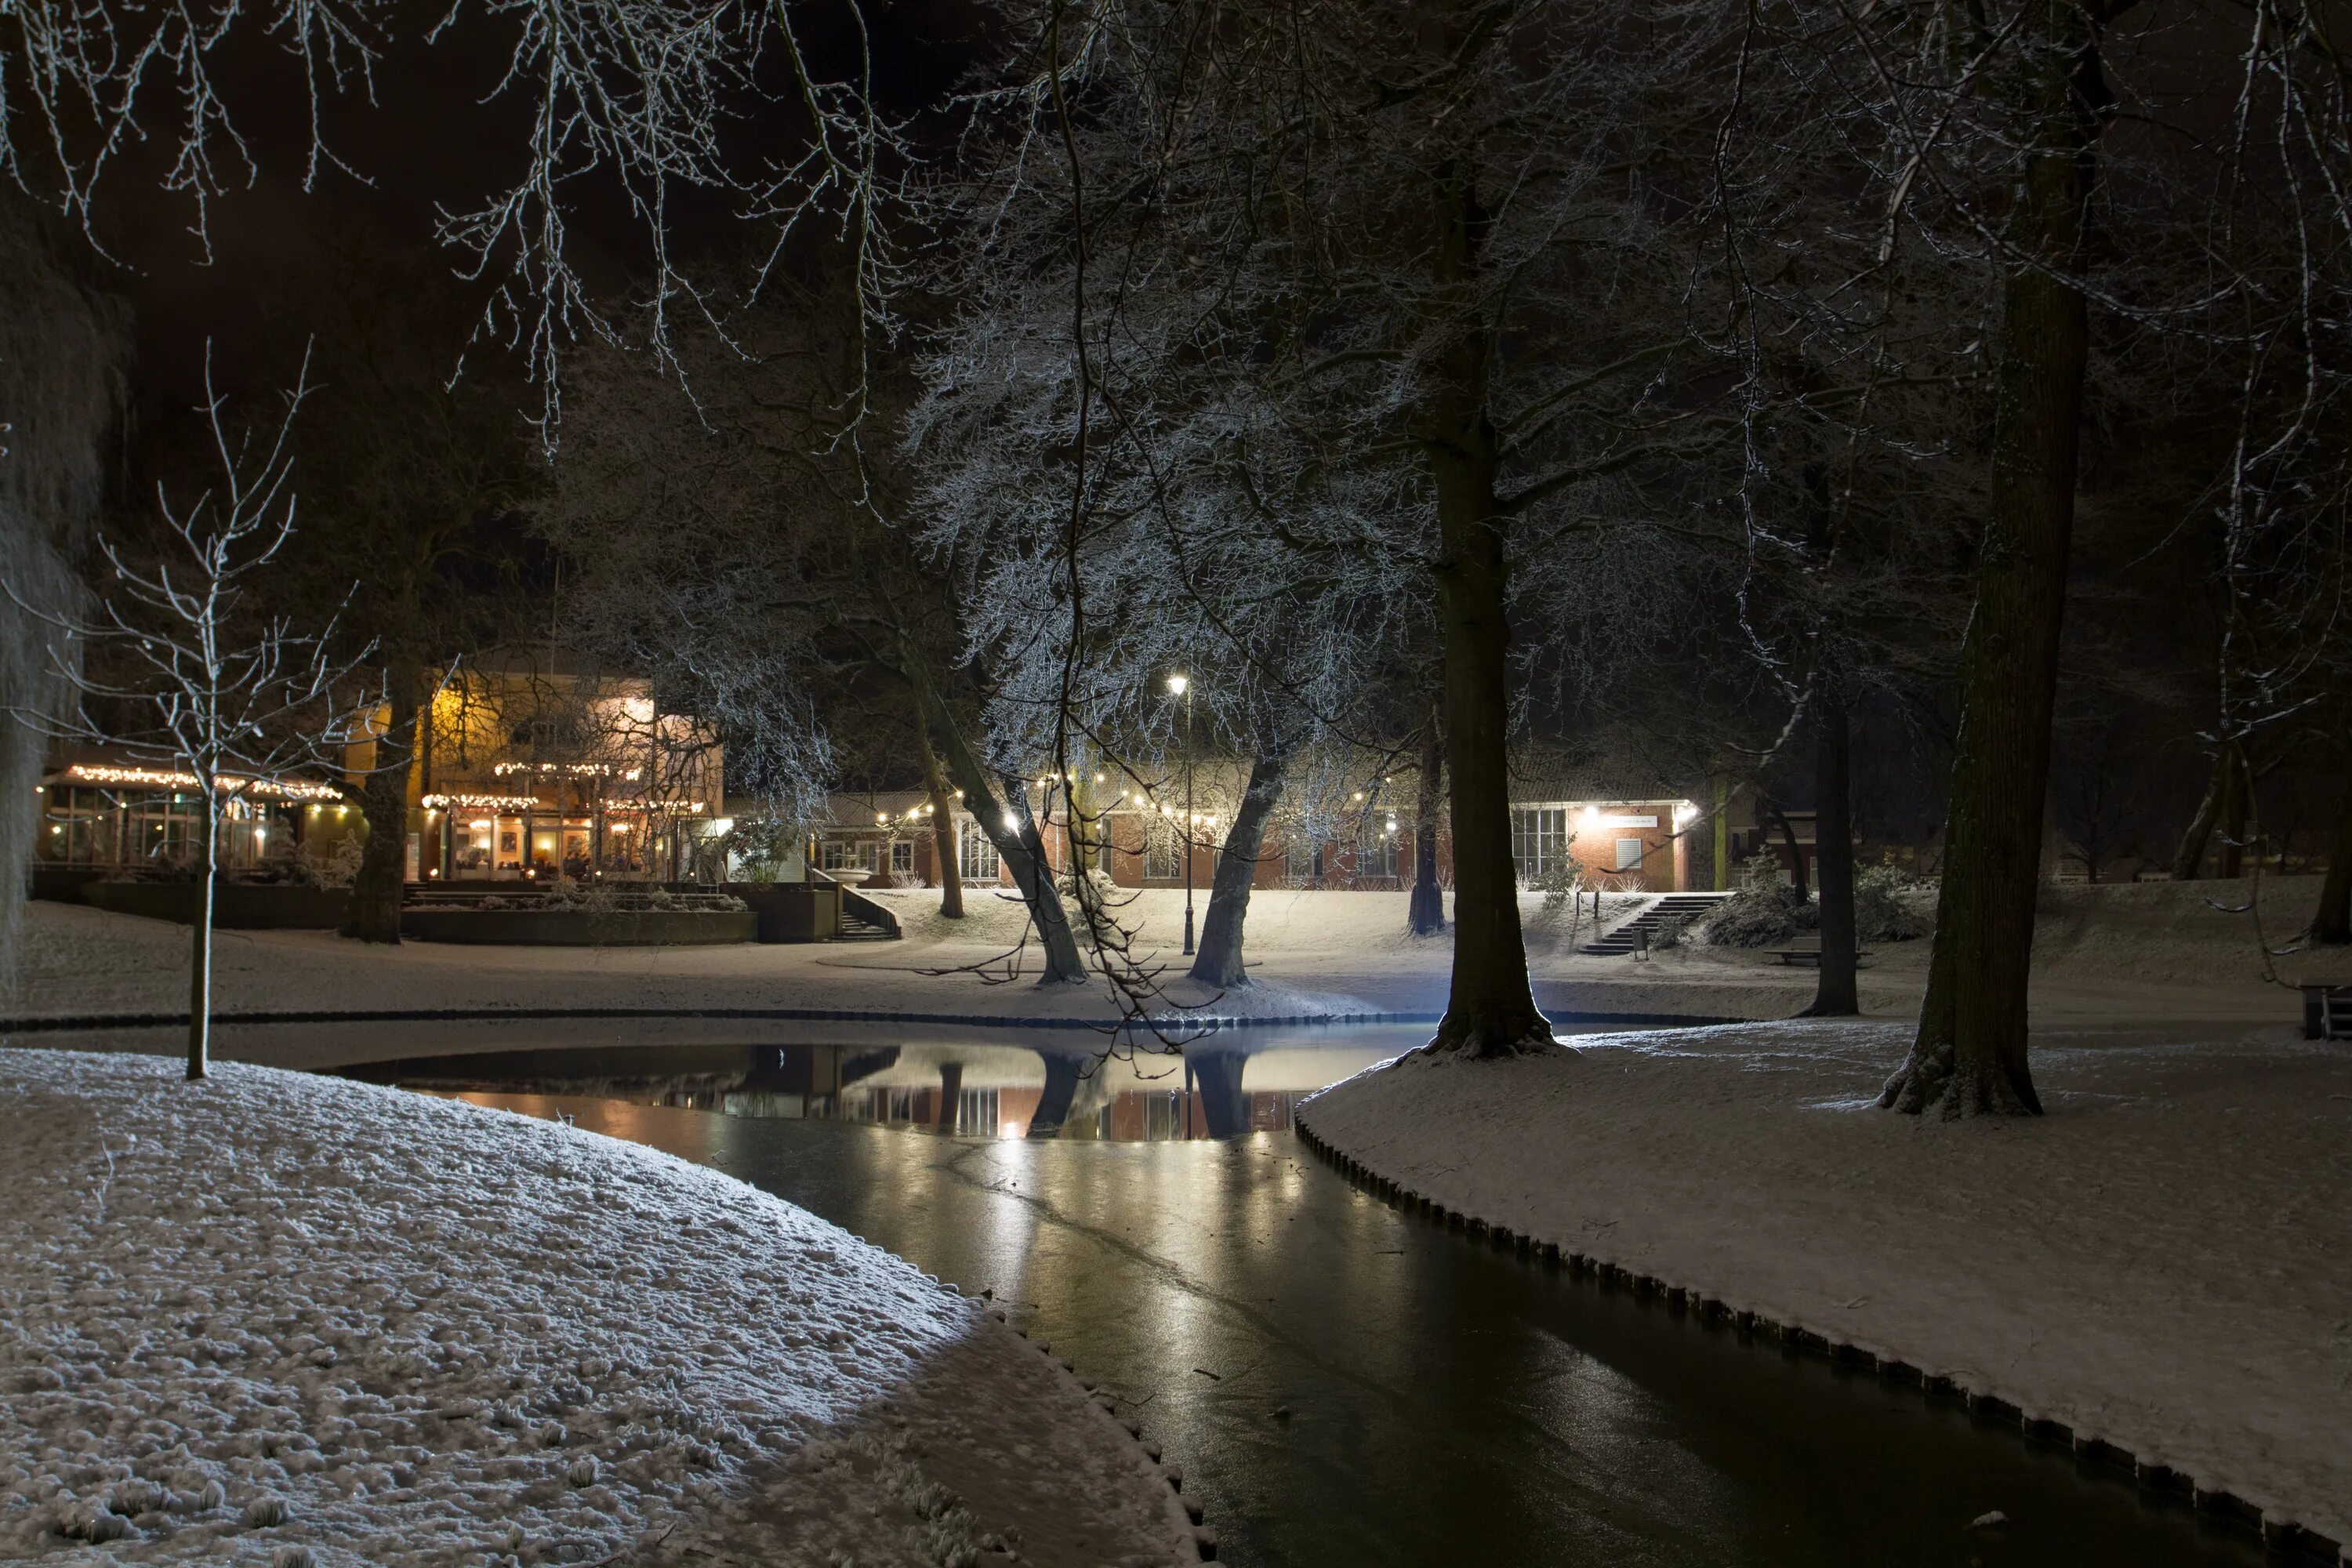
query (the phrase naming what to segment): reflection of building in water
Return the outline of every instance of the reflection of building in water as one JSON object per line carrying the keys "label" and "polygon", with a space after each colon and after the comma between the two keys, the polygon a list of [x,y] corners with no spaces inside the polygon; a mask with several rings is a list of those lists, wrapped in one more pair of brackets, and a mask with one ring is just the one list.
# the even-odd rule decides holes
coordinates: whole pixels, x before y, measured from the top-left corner
{"label": "reflection of building in water", "polygon": [[1127,1141],[1224,1138],[1291,1129],[1296,1103],[1305,1095],[1394,1054],[1397,1043],[1260,1046],[1227,1033],[1191,1044],[1181,1054],[1103,1058],[1076,1041],[1045,1049],[985,1044],[685,1046],[527,1050],[468,1056],[459,1063],[422,1061],[377,1063],[362,1075],[423,1087],[524,1089],[753,1118],[838,1121],[917,1129],[968,1137]]}

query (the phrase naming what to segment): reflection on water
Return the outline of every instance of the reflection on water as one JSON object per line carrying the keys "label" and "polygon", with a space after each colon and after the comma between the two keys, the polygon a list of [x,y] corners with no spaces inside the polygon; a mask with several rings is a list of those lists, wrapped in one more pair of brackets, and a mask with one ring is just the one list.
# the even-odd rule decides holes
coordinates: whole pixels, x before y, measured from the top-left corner
{"label": "reflection on water", "polygon": [[[915,1138],[863,1127],[543,1094],[473,1090],[465,1099],[660,1148],[780,1194],[1005,1308],[1116,1394],[1182,1469],[1221,1537],[1220,1560],[1247,1564],[1407,1568],[1462,1563],[1573,1568],[1812,1568],[1824,1563],[1937,1568],[2068,1568],[2095,1563],[2255,1568],[2261,1549],[2209,1534],[2193,1513],[2143,1506],[2130,1487],[2084,1473],[2066,1453],[2028,1445],[1869,1376],[1801,1361],[1523,1261],[1378,1202],[1309,1157],[1286,1132],[1260,1132],[1218,1142],[1097,1142],[1071,1138]],[[905,1051],[859,1071],[867,1047],[823,1047],[782,1070],[809,1075],[794,1088],[725,1090],[852,1102],[868,1089],[941,1088],[933,1058],[919,1075]],[[1045,1094],[1051,1044],[1026,1056],[1026,1082],[988,1079],[997,1089]],[[1127,1094],[1166,1092],[1112,1078],[1092,1116]],[[1244,1094],[1253,1087],[1264,1052],[1241,1062]],[[1994,1509],[2011,1521],[1994,1531],[1970,1525]],[[957,1058],[978,1079],[984,1058],[959,1048]]]}
{"label": "reflection on water", "polygon": [[1123,1142],[1224,1138],[1291,1129],[1294,1103],[1308,1093],[1410,1048],[1426,1031],[1408,1030],[1343,1045],[1304,1043],[1286,1034],[1217,1037],[1171,1055],[1122,1052],[1107,1056],[1087,1037],[1034,1047],[989,1044],[777,1044],[543,1049],[391,1061],[352,1070],[355,1076],[418,1089],[526,1090],[761,1119],[851,1121],[985,1139],[1049,1138]]}

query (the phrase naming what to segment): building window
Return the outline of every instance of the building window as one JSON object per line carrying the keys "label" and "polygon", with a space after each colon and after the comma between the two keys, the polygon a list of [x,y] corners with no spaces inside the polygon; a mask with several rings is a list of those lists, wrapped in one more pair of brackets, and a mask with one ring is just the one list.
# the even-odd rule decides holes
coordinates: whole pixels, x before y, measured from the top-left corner
{"label": "building window", "polygon": [[1322,875],[1322,868],[1303,832],[1292,832],[1282,839],[1282,879],[1293,886]]}
{"label": "building window", "polygon": [[989,881],[1000,879],[1001,857],[996,847],[977,822],[965,822],[959,826],[959,856],[961,879],[967,881]]}
{"label": "building window", "polygon": [[897,874],[911,874],[913,870],[914,856],[914,846],[911,840],[901,839],[892,842],[889,847],[890,869]]}
{"label": "building window", "polygon": [[1397,840],[1395,834],[1378,834],[1367,833],[1360,838],[1356,858],[1357,875],[1361,879],[1382,878],[1394,879],[1398,873]]}
{"label": "building window", "polygon": [[1638,868],[1643,858],[1643,843],[1640,838],[1621,837],[1616,840],[1616,868],[1622,871]]}
{"label": "building window", "polygon": [[877,868],[880,845],[872,839],[854,841],[827,838],[822,842],[820,868],[828,872],[864,870],[870,873]]}
{"label": "building window", "polygon": [[1563,869],[1568,862],[1568,813],[1565,807],[1514,808],[1511,813],[1513,855],[1521,879],[1533,880]]}
{"label": "building window", "polygon": [[1147,820],[1145,876],[1147,880],[1178,880],[1185,875],[1180,835],[1172,818],[1162,816]]}

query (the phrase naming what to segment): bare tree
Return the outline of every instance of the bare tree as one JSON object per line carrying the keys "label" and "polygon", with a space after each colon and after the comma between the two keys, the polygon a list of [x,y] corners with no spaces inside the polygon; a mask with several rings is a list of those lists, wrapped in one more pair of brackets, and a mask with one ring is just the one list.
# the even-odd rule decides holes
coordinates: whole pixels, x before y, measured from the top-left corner
{"label": "bare tree", "polygon": [[[213,394],[207,345],[205,415],[219,470],[219,486],[179,505],[159,486],[156,509],[164,529],[165,553],[151,564],[132,560],[111,538],[98,542],[107,571],[91,615],[65,614],[26,599],[30,584],[5,584],[10,600],[49,629],[48,670],[77,697],[66,711],[16,708],[15,718],[49,738],[102,744],[174,771],[173,784],[194,793],[201,807],[196,848],[196,905],[192,925],[186,1070],[191,1080],[206,1073],[211,1009],[212,922],[220,836],[226,804],[238,796],[288,789],[287,773],[356,737],[373,702],[335,700],[358,659],[335,656],[333,620],[308,632],[249,602],[294,531],[296,506],[289,438],[308,384],[299,378],[274,432],[232,432],[220,397]],[[104,662],[89,668],[85,649]]]}
{"label": "bare tree", "polygon": [[[550,430],[560,409],[558,357],[580,335],[616,342],[623,326],[578,272],[569,222],[589,176],[634,227],[646,277],[642,321],[656,360],[667,366],[679,317],[709,322],[702,287],[684,266],[671,232],[674,211],[687,193],[720,192],[775,254],[802,229],[821,225],[847,242],[860,325],[889,331],[898,262],[885,219],[913,159],[898,126],[875,105],[863,8],[849,8],[855,33],[839,74],[824,75],[797,31],[798,7],[746,0],[686,7],[655,0],[483,0],[423,12],[392,1],[218,0],[151,6],[25,0],[0,9],[0,173],[75,217],[93,238],[109,175],[134,149],[160,145],[161,188],[193,205],[192,230],[207,241],[214,199],[255,177],[265,138],[242,129],[239,81],[220,68],[231,57],[248,66],[273,47],[285,63],[253,96],[308,103],[302,184],[348,163],[325,137],[329,103],[344,94],[374,101],[376,68],[390,51],[443,46],[478,18],[499,30],[509,54],[482,109],[500,137],[521,132],[500,163],[478,205],[441,212],[437,237],[464,255],[468,276],[492,285],[476,335],[517,350],[541,383]],[[726,134],[748,106],[761,115],[762,135]]]}
{"label": "bare tree", "polygon": [[[1620,174],[1660,165],[1692,145],[1661,75],[1701,56],[1697,5],[1645,14],[1637,26],[1599,6],[1192,5],[1174,0],[1028,5],[1002,89],[974,100],[983,163],[950,192],[944,226],[964,245],[950,271],[960,322],[926,373],[938,404],[918,437],[961,437],[955,488],[929,517],[1054,580],[1066,634],[1052,646],[1065,712],[1081,712],[1091,622],[1112,612],[1087,581],[1085,560],[1111,527],[1183,537],[1186,492],[1224,496],[1260,544],[1256,572],[1192,584],[1217,604],[1278,582],[1321,606],[1418,606],[1444,650],[1457,933],[1449,1010],[1433,1046],[1491,1056],[1549,1047],[1551,1032],[1532,1000],[1519,923],[1507,805],[1516,571],[1526,557],[1568,541],[1639,528],[1653,511],[1619,479],[1671,460],[1695,427],[1656,382],[1694,338],[1657,239],[1666,211],[1660,183]],[[1061,480],[992,506],[1005,479],[1041,468]]]}

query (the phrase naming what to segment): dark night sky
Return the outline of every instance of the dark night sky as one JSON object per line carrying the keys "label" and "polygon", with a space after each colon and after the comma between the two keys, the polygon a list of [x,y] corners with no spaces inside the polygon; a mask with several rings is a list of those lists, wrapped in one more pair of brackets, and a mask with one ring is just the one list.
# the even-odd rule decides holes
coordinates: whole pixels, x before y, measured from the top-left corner
{"label": "dark night sky", "polygon": [[[131,302],[136,313],[135,384],[141,403],[184,405],[196,400],[204,342],[211,337],[223,379],[237,384],[284,380],[308,333],[300,300],[378,246],[410,251],[407,267],[433,247],[436,207],[470,208],[517,174],[528,121],[519,105],[482,103],[504,66],[510,33],[475,15],[439,43],[389,46],[375,72],[373,102],[357,88],[326,102],[321,118],[329,144],[351,169],[322,165],[312,191],[301,189],[308,146],[308,104],[297,61],[257,36],[220,63],[220,80],[258,171],[249,186],[233,164],[221,165],[236,187],[211,206],[211,262],[192,232],[194,204],[159,192],[157,179],[171,150],[159,137],[113,170],[103,195],[98,231],[112,259],[92,258],[92,280]],[[869,8],[878,81],[887,99],[908,111],[939,99],[973,55],[976,21],[963,0],[888,0]],[[646,249],[609,184],[593,178],[568,187],[573,261],[599,291],[621,296],[642,269]],[[690,262],[740,253],[746,237],[728,203],[691,191],[674,196],[674,242]],[[794,12],[820,69],[848,67],[846,10],[821,5]],[[743,104],[741,151],[754,153],[753,136],[793,137],[791,104]],[[454,270],[470,258],[446,249],[439,264]],[[486,283],[467,286],[476,301],[487,299]],[[440,16],[436,6],[415,13],[419,23]],[[466,344],[447,345],[452,364]]]}

